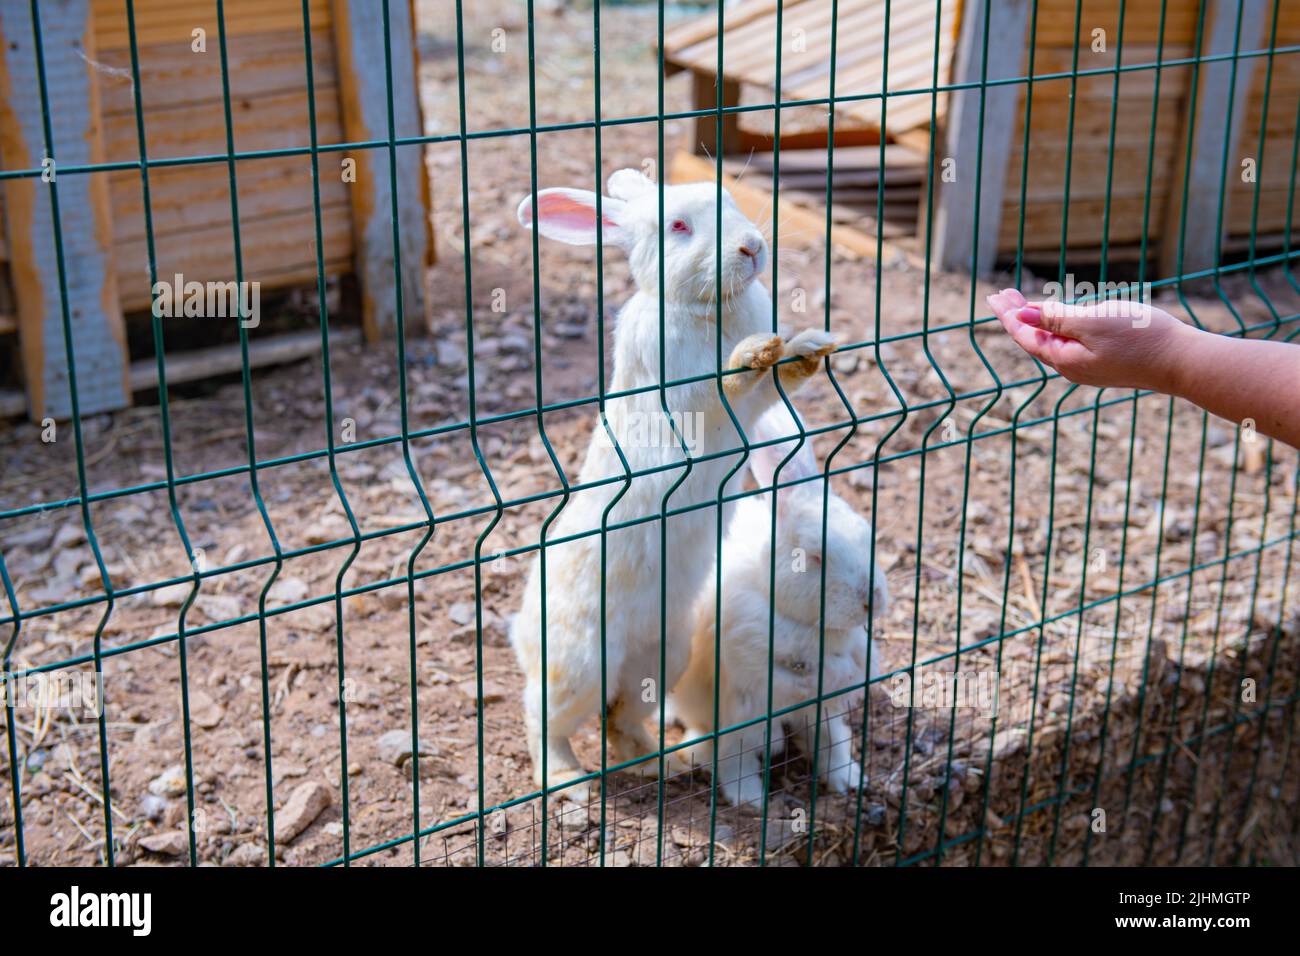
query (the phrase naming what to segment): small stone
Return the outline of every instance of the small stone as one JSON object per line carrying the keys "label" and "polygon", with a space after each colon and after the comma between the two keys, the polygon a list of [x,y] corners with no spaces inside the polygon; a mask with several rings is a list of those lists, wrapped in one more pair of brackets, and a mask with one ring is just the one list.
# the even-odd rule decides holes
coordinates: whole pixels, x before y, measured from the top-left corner
{"label": "small stone", "polygon": [[76,546],[86,541],[85,529],[79,522],[69,522],[60,526],[54,538],[53,548],[58,549]]}
{"label": "small stone", "polygon": [[[412,758],[411,736],[408,730],[393,730],[382,735],[376,742],[380,757],[386,762],[400,767]],[[422,740],[418,743],[420,756],[436,756],[439,752]]]}
{"label": "small stone", "polygon": [[[482,704],[488,704],[502,700],[506,695],[505,689],[494,681],[485,679],[483,683],[482,696]],[[478,688],[476,679],[461,681],[457,686],[461,693],[472,702],[478,702]]]}
{"label": "small stone", "polygon": [[188,837],[186,833],[176,830],[172,830],[142,838],[139,845],[147,851],[168,856],[180,856],[188,852]]}
{"label": "small stone", "polygon": [[261,866],[265,864],[266,856],[266,850],[252,843],[245,843],[235,848],[226,859],[226,864],[230,866]]}
{"label": "small stone", "polygon": [[147,794],[140,800],[140,812],[146,820],[156,823],[163,819],[169,806],[169,802],[162,797],[154,794]]}
{"label": "small stone", "polygon": [[857,350],[835,353],[831,358],[831,363],[832,367],[836,373],[848,375],[854,373],[859,367],[860,358]]}
{"label": "small stone", "polygon": [[193,723],[204,729],[211,729],[219,725],[224,715],[224,709],[203,690],[190,692],[190,715]]}
{"label": "small stone", "polygon": [[299,835],[331,804],[332,800],[329,790],[322,784],[313,781],[302,784],[293,792],[284,808],[275,814],[275,832],[278,842],[289,843]]}
{"label": "small stone", "polygon": [[448,340],[442,339],[436,343],[436,363],[440,366],[450,368],[459,368],[464,366],[466,361],[466,352],[462,347]]}
{"label": "small stone", "polygon": [[186,790],[186,780],[184,767],[180,765],[173,765],[165,770],[147,785],[150,793],[160,797],[175,797],[184,794]]}
{"label": "small stone", "polygon": [[150,604],[159,607],[179,607],[183,604],[193,587],[189,581],[154,590],[150,596]]}
{"label": "small stone", "polygon": [[278,603],[291,604],[301,601],[306,598],[309,592],[308,585],[299,578],[290,576],[278,579],[268,592],[268,600]]}
{"label": "small stone", "polygon": [[457,602],[450,607],[448,611],[448,615],[452,622],[461,626],[467,625],[475,620],[475,605],[470,602]]}

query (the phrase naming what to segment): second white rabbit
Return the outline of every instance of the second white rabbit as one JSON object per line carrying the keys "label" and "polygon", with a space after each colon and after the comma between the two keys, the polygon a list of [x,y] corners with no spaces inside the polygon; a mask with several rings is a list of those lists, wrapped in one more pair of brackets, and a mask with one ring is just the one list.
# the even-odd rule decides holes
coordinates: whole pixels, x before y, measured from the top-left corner
{"label": "second white rabbit", "polygon": [[[862,690],[836,694],[867,679],[869,618],[885,614],[888,600],[886,577],[872,566],[872,527],[833,491],[826,495],[827,517],[823,542],[823,478],[777,490],[776,548],[772,548],[770,493],[741,499],[721,550],[721,636],[717,640],[715,574],[699,602],[690,665],[669,699],[675,718],[684,724],[689,739],[713,732],[715,697],[722,730],[762,717],[768,710],[769,649],[772,660],[771,705],[773,712],[817,699],[820,667],[822,696],[819,775],[836,793],[856,789],[862,776],[852,746],[856,725],[849,720],[865,702]],[[717,784],[729,802],[760,806],[764,796],[762,769],[767,736],[766,721],[761,720],[718,737]],[[782,754],[786,729],[792,731],[811,760],[817,727],[815,703],[772,720],[771,756]],[[774,470],[794,448],[795,440],[753,449],[749,465],[760,487],[772,487]],[[792,416],[782,404],[764,414],[754,429],[755,440],[767,441],[799,435]],[[778,475],[780,484],[820,474],[808,439]],[[706,742],[691,749],[697,766],[712,768],[713,750]],[[878,649],[871,642],[870,677],[881,674]],[[825,582],[823,647],[820,630],[823,573]],[[774,605],[774,625],[769,629],[769,614]]]}

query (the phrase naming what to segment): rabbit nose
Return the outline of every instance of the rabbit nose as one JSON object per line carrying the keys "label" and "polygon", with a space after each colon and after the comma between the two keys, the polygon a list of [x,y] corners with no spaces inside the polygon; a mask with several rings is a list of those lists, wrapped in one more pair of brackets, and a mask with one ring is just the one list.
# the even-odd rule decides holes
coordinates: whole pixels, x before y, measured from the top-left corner
{"label": "rabbit nose", "polygon": [[744,256],[749,257],[756,268],[761,249],[757,244],[742,243],[738,251]]}

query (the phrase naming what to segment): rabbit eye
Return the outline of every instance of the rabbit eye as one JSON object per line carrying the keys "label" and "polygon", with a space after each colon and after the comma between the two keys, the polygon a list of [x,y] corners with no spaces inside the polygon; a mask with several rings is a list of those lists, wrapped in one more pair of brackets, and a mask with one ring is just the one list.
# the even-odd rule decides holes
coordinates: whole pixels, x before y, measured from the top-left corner
{"label": "rabbit eye", "polygon": [[691,229],[689,225],[685,220],[680,219],[676,219],[671,222],[670,227],[670,232],[686,235],[691,234]]}

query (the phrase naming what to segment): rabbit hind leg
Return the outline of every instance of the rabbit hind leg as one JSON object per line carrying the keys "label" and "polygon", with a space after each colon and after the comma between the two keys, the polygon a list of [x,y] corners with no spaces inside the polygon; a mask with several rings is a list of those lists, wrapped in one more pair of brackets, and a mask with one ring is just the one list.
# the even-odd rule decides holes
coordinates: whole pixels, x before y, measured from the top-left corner
{"label": "rabbit hind leg", "polygon": [[[549,703],[545,732],[545,786],[549,789],[559,787],[587,774],[572,748],[570,739],[591,709],[584,701],[557,699],[558,695],[549,695]],[[535,785],[543,787],[543,773],[540,686],[530,676],[525,688],[524,699],[525,722]],[[584,783],[565,787],[558,792],[561,797],[580,803],[585,802],[589,794],[588,785]]]}

